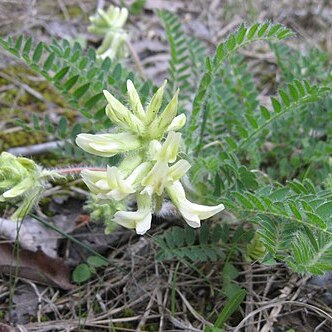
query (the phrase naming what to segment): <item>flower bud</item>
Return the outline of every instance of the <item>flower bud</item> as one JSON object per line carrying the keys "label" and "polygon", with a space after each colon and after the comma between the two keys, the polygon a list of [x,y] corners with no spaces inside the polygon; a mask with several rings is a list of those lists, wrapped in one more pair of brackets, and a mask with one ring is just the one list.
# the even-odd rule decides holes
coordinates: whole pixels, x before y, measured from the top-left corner
{"label": "flower bud", "polygon": [[157,91],[152,98],[146,112],[146,119],[145,123],[148,124],[150,124],[154,119],[158,113],[160,109],[162,102],[164,94],[165,84],[166,86],[167,81],[165,80],[163,84]]}
{"label": "flower bud", "polygon": [[179,114],[181,115],[176,116],[168,127],[167,130],[167,132],[172,131],[177,131],[183,128],[186,122],[186,118],[185,114]]}
{"label": "flower bud", "polygon": [[142,105],[141,101],[133,83],[131,80],[127,80],[127,89],[129,98],[129,102],[131,106],[133,113],[143,121],[144,121],[145,116],[145,112]]}
{"label": "flower bud", "polygon": [[144,126],[141,120],[137,116],[132,113],[120,102],[107,91],[107,90],[103,90],[104,94],[109,104],[107,105],[106,109],[106,113],[110,120],[118,125],[123,128],[134,132],[140,134],[144,132]]}
{"label": "flower bud", "polygon": [[16,157],[6,152],[2,152],[0,156],[0,195],[0,201],[9,201],[14,200],[14,202],[18,202],[18,208],[11,218],[15,220],[23,218],[35,204],[38,200],[43,188],[44,180],[44,175],[40,167],[31,160],[23,157]]}
{"label": "flower bud", "polygon": [[177,113],[178,107],[178,98],[179,90],[177,90],[177,91],[162,113],[153,120],[150,131],[151,133],[151,137],[163,137],[165,131],[169,126],[171,124]]}
{"label": "flower bud", "polygon": [[97,50],[97,54],[101,59],[105,59],[107,57],[111,58],[111,60],[123,57],[127,55],[127,49],[126,40],[128,39],[128,35],[123,28],[128,16],[128,10],[125,8],[121,8],[110,6],[106,13],[103,9],[99,9],[96,15],[89,18],[92,24],[88,27],[88,31],[105,37],[101,45]]}

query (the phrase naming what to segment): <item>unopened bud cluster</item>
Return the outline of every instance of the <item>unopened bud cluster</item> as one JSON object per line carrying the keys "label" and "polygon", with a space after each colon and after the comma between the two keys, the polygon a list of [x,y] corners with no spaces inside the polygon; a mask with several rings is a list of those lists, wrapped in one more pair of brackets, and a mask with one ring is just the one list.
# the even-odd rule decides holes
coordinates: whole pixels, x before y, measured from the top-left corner
{"label": "unopened bud cluster", "polygon": [[61,176],[57,172],[53,171],[44,170],[33,161],[27,158],[22,157],[18,157],[6,152],[2,152],[0,156],[0,201],[4,202],[5,201],[14,203],[18,205],[16,212],[10,217],[14,220],[22,219],[38,201],[41,194],[43,191],[47,179]]}

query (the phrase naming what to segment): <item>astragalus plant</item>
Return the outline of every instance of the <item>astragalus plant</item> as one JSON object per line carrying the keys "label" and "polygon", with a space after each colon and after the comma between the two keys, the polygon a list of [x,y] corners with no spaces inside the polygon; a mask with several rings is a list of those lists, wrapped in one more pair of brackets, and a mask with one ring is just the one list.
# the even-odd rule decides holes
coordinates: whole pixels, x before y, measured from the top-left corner
{"label": "astragalus plant", "polygon": [[[94,195],[93,203],[112,206],[106,224],[112,220],[143,235],[150,227],[152,214],[160,209],[164,199],[170,200],[190,226],[199,227],[201,221],[225,209],[222,219],[204,222],[199,236],[191,230],[173,227],[158,239],[161,249],[160,259],[176,257],[194,260],[213,260],[223,255],[220,251],[223,242],[227,241],[229,223],[236,224],[240,230],[236,235],[247,241],[240,249],[237,242],[232,244],[245,257],[272,264],[276,261],[282,261],[295,271],[302,273],[321,274],[332,268],[332,195],[330,183],[331,170],[331,132],[328,125],[331,119],[331,77],[327,68],[319,78],[301,75],[309,70],[300,71],[295,77],[290,70],[280,87],[264,106],[260,102],[257,81],[253,76],[239,50],[255,42],[267,42],[276,53],[280,67],[284,69],[286,60],[274,45],[295,34],[282,25],[267,22],[242,25],[224,41],[218,44],[212,56],[207,56],[205,44],[184,33],[177,17],[161,10],[158,14],[164,24],[170,48],[168,83],[158,89],[150,82],[142,79],[119,60],[101,59],[93,48],[84,51],[78,43],[72,45],[64,40],[34,44],[31,38],[24,37],[0,39],[0,45],[55,86],[69,107],[80,112],[85,121],[73,124],[64,116],[57,125],[52,124],[48,116],[32,119],[32,130],[44,131],[67,142],[63,152],[90,164],[82,170],[83,180]],[[22,193],[17,186],[21,179],[30,193],[30,180],[25,181],[20,173],[11,187],[1,173],[2,200],[11,198],[10,193]],[[96,32],[109,29],[106,16],[101,11],[93,21]],[[33,166],[28,177],[44,186]],[[127,201],[137,200],[137,210],[127,210]],[[119,27],[125,20],[125,14],[117,12],[121,17]],[[189,196],[197,202],[206,205],[199,205],[188,200]]]}

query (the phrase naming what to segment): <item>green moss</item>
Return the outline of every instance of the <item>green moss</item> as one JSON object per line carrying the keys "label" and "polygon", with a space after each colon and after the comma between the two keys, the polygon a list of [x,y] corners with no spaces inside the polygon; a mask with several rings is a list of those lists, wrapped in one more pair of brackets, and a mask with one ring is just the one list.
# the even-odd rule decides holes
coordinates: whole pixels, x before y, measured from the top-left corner
{"label": "green moss", "polygon": [[[69,5],[65,7],[70,18],[71,19],[75,19],[79,18],[84,21],[87,22],[89,22],[89,13],[84,12],[80,6],[76,5]],[[63,19],[66,20],[65,14],[62,10],[59,16]]]}
{"label": "green moss", "polygon": [[35,144],[37,144],[45,141],[46,137],[46,135],[40,132],[27,132],[22,129],[22,130],[17,131],[13,132],[0,132],[0,150],[6,150],[13,147],[25,146]]}
{"label": "green moss", "polygon": [[83,12],[81,7],[77,5],[70,5],[72,6],[68,6],[67,9],[68,13],[71,18],[78,17],[82,17],[88,21],[88,17],[89,15],[87,13]]}
{"label": "green moss", "polygon": [[[2,71],[9,78],[0,78],[0,85],[9,86],[13,86],[2,94],[2,98],[1,100],[4,106],[0,108],[0,117],[5,126],[4,131],[9,128],[16,127],[18,120],[28,123],[31,121],[32,114],[41,114],[49,109],[49,103],[55,104],[62,108],[64,107],[64,102],[63,100],[46,81],[38,79],[38,78],[31,70],[24,66],[13,65],[6,68]],[[33,91],[42,95],[45,100],[38,98],[28,91],[28,89],[24,87],[26,86],[30,87]],[[14,140],[10,138],[9,141]]]}
{"label": "green moss", "polygon": [[141,330],[144,331],[154,332],[159,330],[159,324],[157,323],[148,323],[150,324],[146,324],[141,327]]}
{"label": "green moss", "polygon": [[[3,126],[0,135],[0,151],[13,147],[24,146],[41,143],[47,141],[47,135],[43,129],[33,131],[17,130],[18,125],[17,121],[25,123],[32,128],[31,121],[33,114],[37,115],[42,125],[44,115],[54,112],[58,113],[59,118],[64,115],[71,124],[75,123],[77,113],[65,106],[64,100],[47,81],[40,79],[28,67],[13,65],[4,69],[3,72],[9,79],[0,77],[0,85],[11,87],[2,94],[1,102],[5,105],[0,108],[0,116]],[[29,87],[42,96],[42,98],[37,98],[27,90],[24,85]],[[55,157],[53,165],[58,165]],[[52,165],[48,160],[46,165]],[[25,85],[16,84],[16,81]],[[52,105],[52,110],[49,109]]]}
{"label": "green moss", "polygon": [[[124,322],[122,323],[114,323],[113,326],[114,331],[117,331],[117,329],[135,329],[136,323],[134,322]],[[121,317],[131,317],[135,315],[134,311],[130,308],[125,308],[121,313]]]}

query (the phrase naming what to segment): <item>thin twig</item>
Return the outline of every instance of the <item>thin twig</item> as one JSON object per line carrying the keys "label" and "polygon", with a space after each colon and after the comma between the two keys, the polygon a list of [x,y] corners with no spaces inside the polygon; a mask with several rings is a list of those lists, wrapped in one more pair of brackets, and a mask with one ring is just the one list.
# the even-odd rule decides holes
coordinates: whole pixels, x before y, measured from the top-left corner
{"label": "thin twig", "polygon": [[134,62],[136,66],[139,73],[144,80],[146,77],[145,72],[138,55],[136,51],[130,42],[131,41],[126,40],[126,45],[132,56]]}
{"label": "thin twig", "polygon": [[245,317],[243,319],[235,328],[232,332],[239,332],[243,326],[246,321],[252,316],[254,316],[264,310],[278,306],[287,305],[296,305],[306,307],[312,310],[331,321],[332,323],[332,316],[331,316],[327,313],[321,309],[312,305],[305,303],[297,301],[290,301],[284,300],[286,301],[279,301],[271,303],[255,310]]}
{"label": "thin twig", "polygon": [[137,327],[136,332],[140,332],[142,327],[146,322],[146,320],[147,320],[151,310],[153,304],[156,299],[155,300],[156,293],[158,289],[158,287],[156,287],[153,292],[147,306],[141,319]]}

